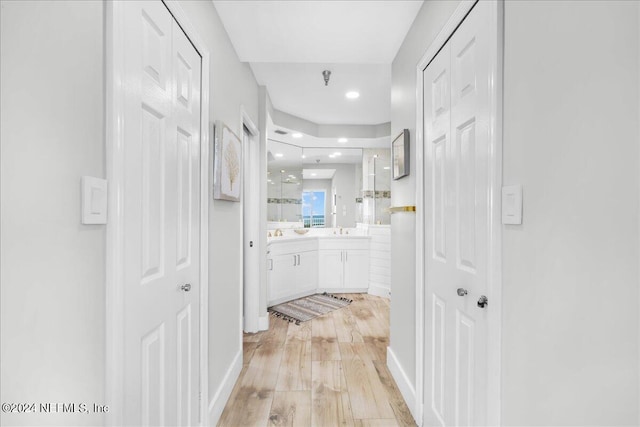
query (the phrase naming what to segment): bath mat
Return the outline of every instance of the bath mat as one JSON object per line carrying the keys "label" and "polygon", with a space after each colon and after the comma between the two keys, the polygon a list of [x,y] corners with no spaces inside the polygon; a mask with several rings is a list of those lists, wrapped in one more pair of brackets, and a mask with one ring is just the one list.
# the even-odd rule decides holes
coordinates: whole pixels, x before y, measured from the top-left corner
{"label": "bath mat", "polygon": [[299,324],[319,316],[344,307],[350,304],[353,300],[333,295],[325,293],[308,296],[270,307],[267,310],[274,316]]}

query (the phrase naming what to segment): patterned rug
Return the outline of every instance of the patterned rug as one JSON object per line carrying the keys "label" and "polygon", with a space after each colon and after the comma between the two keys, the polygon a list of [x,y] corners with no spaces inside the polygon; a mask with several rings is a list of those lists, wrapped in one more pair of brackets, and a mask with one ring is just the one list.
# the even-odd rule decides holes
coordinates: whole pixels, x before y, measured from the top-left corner
{"label": "patterned rug", "polygon": [[297,324],[307,321],[319,316],[344,307],[350,304],[353,300],[325,293],[305,297],[270,307],[267,309],[271,314]]}

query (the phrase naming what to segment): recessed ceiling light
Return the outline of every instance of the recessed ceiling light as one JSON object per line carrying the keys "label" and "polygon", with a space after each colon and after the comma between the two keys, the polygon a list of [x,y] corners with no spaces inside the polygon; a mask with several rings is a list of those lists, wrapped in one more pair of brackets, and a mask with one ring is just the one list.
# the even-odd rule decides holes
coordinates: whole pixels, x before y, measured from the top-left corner
{"label": "recessed ceiling light", "polygon": [[335,156],[341,156],[342,153],[340,152],[336,152],[332,154]]}
{"label": "recessed ceiling light", "polygon": [[340,143],[344,143],[348,142],[348,139],[343,137],[342,137],[338,139],[339,144]]}
{"label": "recessed ceiling light", "polygon": [[301,157],[303,159],[307,158],[305,157],[307,156],[303,154]]}
{"label": "recessed ceiling light", "polygon": [[301,133],[293,133],[292,136],[294,138],[300,138],[304,135]]}
{"label": "recessed ceiling light", "polygon": [[333,158],[337,157],[333,154],[328,155],[329,158]]}
{"label": "recessed ceiling light", "polygon": [[345,96],[349,99],[356,99],[360,96],[359,92],[355,91],[350,91],[345,94]]}
{"label": "recessed ceiling light", "polygon": [[317,173],[311,173],[311,176],[317,176]]}
{"label": "recessed ceiling light", "polygon": [[282,153],[277,153],[273,156],[280,158],[284,156],[283,155]]}
{"label": "recessed ceiling light", "polygon": [[384,170],[388,170],[391,168],[388,166],[383,167]]}

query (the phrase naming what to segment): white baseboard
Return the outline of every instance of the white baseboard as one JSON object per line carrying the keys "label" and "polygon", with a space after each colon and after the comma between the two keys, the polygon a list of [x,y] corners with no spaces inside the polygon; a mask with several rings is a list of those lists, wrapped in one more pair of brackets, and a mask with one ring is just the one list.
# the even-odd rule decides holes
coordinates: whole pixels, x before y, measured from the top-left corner
{"label": "white baseboard", "polygon": [[368,294],[386,298],[390,298],[390,289],[388,288],[376,285],[371,285],[368,289]]}
{"label": "white baseboard", "polygon": [[415,420],[417,420],[416,416],[417,412],[416,403],[416,396],[415,389],[406,373],[400,364],[391,347],[387,347],[387,366],[401,393]]}
{"label": "white baseboard", "polygon": [[216,426],[242,369],[242,357],[243,353],[241,349],[235,356],[233,361],[229,367],[220,385],[214,395],[209,404],[208,419],[206,425]]}
{"label": "white baseboard", "polygon": [[260,316],[258,322],[258,330],[261,331],[265,331],[269,329],[269,316],[268,314],[264,316]]}

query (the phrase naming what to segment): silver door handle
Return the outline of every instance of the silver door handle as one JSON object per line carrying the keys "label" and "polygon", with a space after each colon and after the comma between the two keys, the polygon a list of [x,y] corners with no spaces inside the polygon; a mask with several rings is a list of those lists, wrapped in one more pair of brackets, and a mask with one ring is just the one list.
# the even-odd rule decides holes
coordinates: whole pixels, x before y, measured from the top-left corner
{"label": "silver door handle", "polygon": [[478,307],[483,308],[487,305],[488,305],[488,300],[486,296],[482,295],[481,295],[477,303]]}
{"label": "silver door handle", "polygon": [[302,264],[300,262],[300,256],[298,253],[297,258],[297,265],[298,265]]}
{"label": "silver door handle", "polygon": [[457,295],[460,296],[464,296],[468,294],[467,290],[462,288],[458,288],[457,291]]}
{"label": "silver door handle", "polygon": [[294,266],[298,265],[297,264],[297,260],[296,255],[293,255],[294,261],[293,267]]}
{"label": "silver door handle", "polygon": [[185,292],[189,292],[191,289],[191,285],[187,283],[187,284],[182,285],[180,288],[181,290]]}

